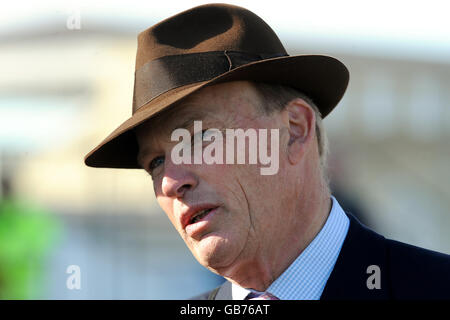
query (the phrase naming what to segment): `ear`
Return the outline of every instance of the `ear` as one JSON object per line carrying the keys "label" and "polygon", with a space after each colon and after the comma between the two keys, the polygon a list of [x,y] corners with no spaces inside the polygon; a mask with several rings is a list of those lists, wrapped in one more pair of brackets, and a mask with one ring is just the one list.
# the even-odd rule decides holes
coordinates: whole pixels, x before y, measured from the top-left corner
{"label": "ear", "polygon": [[300,98],[296,98],[288,103],[283,112],[285,112],[284,117],[285,123],[287,126],[289,134],[289,139],[287,147],[289,161],[293,164],[299,163],[309,146],[315,133],[315,113],[311,106],[307,102]]}

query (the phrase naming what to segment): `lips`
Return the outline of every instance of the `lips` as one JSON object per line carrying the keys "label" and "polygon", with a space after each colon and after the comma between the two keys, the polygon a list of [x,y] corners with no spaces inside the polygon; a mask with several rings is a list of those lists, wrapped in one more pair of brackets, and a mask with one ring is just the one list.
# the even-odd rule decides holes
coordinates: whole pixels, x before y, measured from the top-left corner
{"label": "lips", "polygon": [[189,223],[190,224],[194,223],[200,220],[205,216],[211,211],[215,208],[211,208],[209,209],[205,209],[198,212],[193,216]]}
{"label": "lips", "polygon": [[213,210],[217,208],[219,206],[212,204],[204,204],[202,205],[192,206],[187,209],[188,210],[183,211],[180,218],[183,229],[184,229],[189,225],[195,223],[199,221],[206,216]]}

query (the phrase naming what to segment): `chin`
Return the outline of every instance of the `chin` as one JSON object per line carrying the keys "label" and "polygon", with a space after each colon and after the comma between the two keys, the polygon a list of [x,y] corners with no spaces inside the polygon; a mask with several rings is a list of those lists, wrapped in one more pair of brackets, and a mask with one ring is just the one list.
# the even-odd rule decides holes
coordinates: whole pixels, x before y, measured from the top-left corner
{"label": "chin", "polygon": [[231,241],[229,239],[214,233],[212,233],[205,236],[196,244],[195,251],[195,256],[200,263],[207,268],[215,272],[217,270],[229,265],[234,261],[237,255],[235,249],[236,243]]}

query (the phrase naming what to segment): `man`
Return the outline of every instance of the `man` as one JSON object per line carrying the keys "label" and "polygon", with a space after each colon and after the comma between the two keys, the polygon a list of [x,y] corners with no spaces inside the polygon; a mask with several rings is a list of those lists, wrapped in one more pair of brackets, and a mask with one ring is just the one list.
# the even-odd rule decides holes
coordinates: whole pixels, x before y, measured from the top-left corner
{"label": "man", "polygon": [[[221,4],[212,4],[194,8],[169,18],[139,34],[132,117],[127,120],[86,156],[85,163],[92,167],[143,168],[151,175],[157,200],[197,260],[208,269],[225,277],[228,281],[217,289],[196,298],[204,299],[331,299],[450,298],[450,256],[386,239],[363,226],[349,213],[344,212],[329,190],[326,172],[326,138],[321,121],[338,103],[345,91],[348,81],[348,71],[342,63],[328,56],[312,55],[288,56],[277,36],[263,20],[244,8]],[[234,139],[242,138],[249,143],[234,150]],[[271,152],[273,162],[272,172],[262,171],[268,164],[267,157]],[[187,132],[188,141],[179,141]],[[236,161],[244,149],[245,157]],[[255,152],[258,162],[251,162]]]}

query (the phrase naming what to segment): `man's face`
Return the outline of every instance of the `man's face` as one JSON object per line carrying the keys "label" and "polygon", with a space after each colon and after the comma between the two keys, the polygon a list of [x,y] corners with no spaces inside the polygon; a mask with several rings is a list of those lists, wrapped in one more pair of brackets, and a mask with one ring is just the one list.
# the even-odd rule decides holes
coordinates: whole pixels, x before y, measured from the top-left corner
{"label": "man's face", "polygon": [[[284,233],[290,222],[289,212],[294,211],[289,205],[292,199],[288,197],[289,183],[292,172],[288,174],[285,150],[289,139],[279,112],[269,115],[263,115],[259,108],[259,98],[250,83],[240,81],[221,84],[205,88],[190,99],[173,110],[138,127],[136,131],[140,152],[147,154],[140,159],[142,165],[152,176],[155,194],[158,202],[199,262],[213,271],[223,274],[239,264],[249,262],[257,256],[265,255],[264,251],[273,249],[278,236]],[[187,124],[186,128],[193,134],[193,120],[202,120],[202,129],[216,128],[224,133],[226,128],[259,129],[279,128],[279,169],[276,175],[261,175],[260,168],[265,166],[258,164],[248,164],[248,156],[244,164],[174,164],[171,158],[171,150],[179,141],[171,141],[172,131],[178,127],[180,123]],[[191,219],[202,209],[212,209],[196,221]],[[268,152],[270,153],[270,137],[268,137]],[[224,159],[226,147],[224,146]],[[246,149],[248,155],[248,143]]]}

